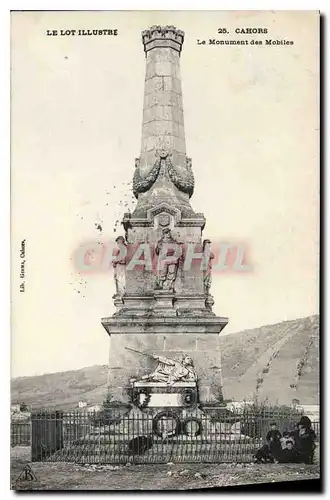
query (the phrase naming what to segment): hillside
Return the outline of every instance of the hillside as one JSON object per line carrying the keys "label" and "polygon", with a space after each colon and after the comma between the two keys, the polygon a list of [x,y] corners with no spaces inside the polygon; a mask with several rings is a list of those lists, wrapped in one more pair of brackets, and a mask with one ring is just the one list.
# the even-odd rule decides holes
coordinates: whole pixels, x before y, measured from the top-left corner
{"label": "hillside", "polygon": [[[220,337],[225,398],[236,400],[251,399],[256,390],[261,399],[268,397],[269,401],[290,404],[294,398],[299,399],[301,404],[318,404],[319,400],[319,316],[313,316],[261,327]],[[31,377],[22,377],[11,380],[11,398],[13,402],[24,402],[29,405],[46,407],[57,406],[64,408],[76,408],[78,400],[85,400],[90,404],[102,402],[106,392],[107,380],[107,366],[94,366],[77,370]],[[301,375],[297,376],[299,369],[298,363],[301,365]]]}
{"label": "hillside", "polygon": [[[237,400],[250,399],[256,391],[258,378],[260,380],[258,394],[261,400],[267,398],[271,401],[290,405],[293,399],[299,399],[301,404],[319,404],[319,316],[312,316],[291,321],[287,321],[237,333],[222,337],[220,341],[222,350],[222,364],[224,381],[225,397]],[[301,376],[297,379],[297,364],[303,360],[303,366],[301,370]],[[297,387],[290,387],[293,383]]]}

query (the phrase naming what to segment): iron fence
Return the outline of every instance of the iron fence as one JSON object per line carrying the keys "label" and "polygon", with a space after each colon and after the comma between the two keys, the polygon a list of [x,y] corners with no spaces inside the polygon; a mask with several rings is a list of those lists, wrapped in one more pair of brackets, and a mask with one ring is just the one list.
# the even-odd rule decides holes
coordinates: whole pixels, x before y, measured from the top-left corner
{"label": "iron fence", "polygon": [[29,422],[11,422],[11,446],[29,446],[31,443],[31,423]]}
{"label": "iron fence", "polygon": [[312,428],[316,434],[316,440],[319,441],[320,431],[320,422],[316,421],[313,421],[312,424]]}
{"label": "iron fence", "polygon": [[32,415],[32,461],[63,461],[81,463],[104,463],[123,464],[128,463],[207,462],[217,463],[230,462],[250,462],[255,452],[265,440],[271,422],[276,421],[279,431],[291,430],[298,421],[301,415],[296,412],[272,412],[230,411],[220,407],[202,410],[198,408],[188,409],[145,409],[141,411],[133,407],[121,409],[116,408],[92,414],[77,412],[36,413]]}

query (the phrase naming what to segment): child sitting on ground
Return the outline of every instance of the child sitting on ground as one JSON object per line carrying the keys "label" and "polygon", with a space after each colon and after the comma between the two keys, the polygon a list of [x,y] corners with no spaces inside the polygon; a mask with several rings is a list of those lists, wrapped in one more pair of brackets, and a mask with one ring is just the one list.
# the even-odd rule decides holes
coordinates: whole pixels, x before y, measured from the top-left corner
{"label": "child sitting on ground", "polygon": [[294,440],[292,439],[287,439],[286,443],[286,447],[282,450],[280,454],[277,458],[276,462],[281,463],[300,463],[301,461],[301,457],[294,445]]}

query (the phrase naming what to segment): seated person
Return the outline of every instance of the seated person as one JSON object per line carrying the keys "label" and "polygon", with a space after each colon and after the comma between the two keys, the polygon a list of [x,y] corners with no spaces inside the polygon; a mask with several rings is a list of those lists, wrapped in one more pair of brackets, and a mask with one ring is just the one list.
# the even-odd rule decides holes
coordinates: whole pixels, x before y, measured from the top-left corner
{"label": "seated person", "polygon": [[286,444],[288,439],[290,438],[290,434],[288,430],[286,428],[283,432],[282,437],[280,440],[282,448],[282,450],[286,448],[287,446]]}
{"label": "seated person", "polygon": [[272,463],[275,461],[274,460],[271,454],[268,444],[264,444],[256,453],[253,458],[255,463]]}
{"label": "seated person", "polygon": [[277,458],[276,462],[281,463],[301,463],[302,459],[301,455],[299,453],[295,448],[294,445],[294,440],[289,438],[286,442],[286,446],[281,452]]}
{"label": "seated person", "polygon": [[301,456],[302,462],[308,464],[312,464],[314,459],[314,452],[316,447],[315,443],[316,435],[314,431],[311,426],[311,421],[307,416],[303,416],[298,423],[298,431],[296,434],[296,442],[295,444],[298,451]]}

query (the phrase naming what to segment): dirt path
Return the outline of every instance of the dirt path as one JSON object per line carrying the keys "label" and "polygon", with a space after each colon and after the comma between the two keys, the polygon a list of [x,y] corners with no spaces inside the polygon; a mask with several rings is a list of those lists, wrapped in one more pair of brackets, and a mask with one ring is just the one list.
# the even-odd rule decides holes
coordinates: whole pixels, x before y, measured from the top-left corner
{"label": "dirt path", "polygon": [[[256,359],[256,360],[246,371],[242,377],[237,380],[237,384],[241,386],[241,399],[243,400],[246,395],[246,386],[251,388],[256,387],[257,380],[260,375],[260,372],[266,365],[271,358],[274,352],[278,351],[288,342],[295,336],[299,334],[304,325],[300,325],[300,327],[296,329],[290,330],[280,339],[276,343],[272,345]],[[267,375],[265,373],[262,378],[267,379]],[[271,365],[268,372],[271,374]]]}
{"label": "dirt path", "polygon": [[30,464],[37,478],[37,481],[17,481],[20,471],[30,460],[30,452],[28,447],[17,447],[12,449],[11,466],[12,489],[19,490],[146,490],[174,490],[195,489],[211,487],[232,486],[236,485],[287,481],[291,480],[316,479],[320,478],[318,465],[285,464],[279,465],[227,464],[152,464],[125,466],[85,466],[68,463],[36,463]]}

